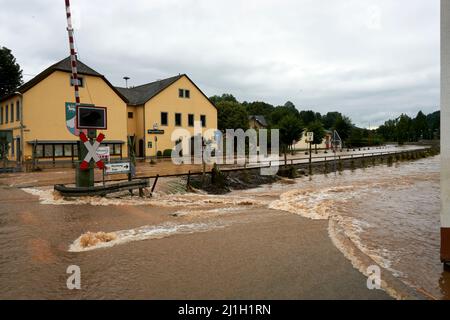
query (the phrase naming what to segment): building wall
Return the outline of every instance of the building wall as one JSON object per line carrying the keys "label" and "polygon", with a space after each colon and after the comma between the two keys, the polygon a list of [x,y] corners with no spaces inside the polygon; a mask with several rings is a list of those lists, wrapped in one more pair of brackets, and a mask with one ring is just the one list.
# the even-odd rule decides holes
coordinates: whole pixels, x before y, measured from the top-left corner
{"label": "building wall", "polygon": [[[294,149],[299,150],[305,150],[309,149],[309,143],[306,142],[306,131],[304,131],[301,140],[294,145]],[[330,146],[329,142],[331,139],[331,135],[327,134],[323,140],[322,143],[317,145],[317,148],[320,149],[328,149]],[[315,149],[315,145],[313,145],[312,148]],[[328,140],[328,144],[327,142]]]}
{"label": "building wall", "polygon": [[[177,81],[146,103],[143,111],[145,114],[145,148],[146,156],[155,156],[158,150],[162,152],[166,149],[173,149],[176,143],[171,141],[171,136],[173,131],[178,128],[187,129],[192,136],[194,133],[194,128],[188,126],[188,114],[194,114],[194,121],[200,121],[200,115],[206,115],[206,127],[202,128],[203,132],[209,129],[217,130],[217,110],[213,104],[193,85],[187,77],[182,77]],[[159,129],[164,130],[164,134],[147,134],[148,130],[153,129],[154,123],[158,124]],[[179,98],[179,89],[183,89],[190,90],[190,98]],[[161,112],[168,112],[168,126],[161,125]],[[175,126],[175,113],[181,113],[182,117],[182,122],[180,127]],[[213,139],[213,133],[204,138]],[[151,142],[152,148],[149,147],[149,142]],[[155,144],[155,137],[157,137],[157,141]]]}
{"label": "building wall", "polygon": [[[65,102],[74,102],[74,89],[70,84],[70,74],[65,72],[56,71],[23,94],[23,120],[25,128],[24,131],[24,157],[31,157],[32,153],[32,148],[28,141],[39,140],[70,140],[77,141],[79,138],[71,134],[66,126]],[[107,107],[108,113],[107,119],[108,123],[108,130],[102,130],[106,137],[106,140],[120,140],[126,142],[127,132],[127,108],[126,104],[108,85],[102,78],[98,77],[82,75],[84,79],[84,87],[80,87],[80,98],[82,103],[91,104]],[[8,129],[13,126],[10,124],[0,126],[0,129]],[[126,156],[127,152],[126,143],[123,146],[123,155]],[[21,131],[15,128],[14,137]],[[19,122],[15,122],[14,125],[19,125]]]}
{"label": "building wall", "polygon": [[[11,130],[13,134],[13,138],[14,140],[10,147],[8,154],[8,158],[12,160],[16,160],[17,154],[17,146],[21,146],[20,137],[20,118],[22,117],[21,112],[21,100],[20,96],[15,96],[7,100],[0,102],[0,130]],[[16,113],[19,107],[19,115]]]}
{"label": "building wall", "polygon": [[450,228],[450,0],[441,0],[441,190],[442,212],[441,217],[443,228]]}

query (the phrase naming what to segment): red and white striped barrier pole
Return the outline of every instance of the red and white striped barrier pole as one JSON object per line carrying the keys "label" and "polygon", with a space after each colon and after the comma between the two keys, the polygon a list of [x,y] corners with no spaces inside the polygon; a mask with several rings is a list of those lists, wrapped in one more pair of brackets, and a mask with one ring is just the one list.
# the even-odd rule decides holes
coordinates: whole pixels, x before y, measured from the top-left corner
{"label": "red and white striped barrier pole", "polygon": [[[72,76],[75,95],[76,108],[80,105],[79,87],[77,68],[77,60],[74,42],[74,35],[72,22],[70,4],[70,0],[65,0],[66,11],[67,23],[67,28],[69,40],[70,52],[70,56]],[[77,136],[79,132],[75,125],[75,133]]]}

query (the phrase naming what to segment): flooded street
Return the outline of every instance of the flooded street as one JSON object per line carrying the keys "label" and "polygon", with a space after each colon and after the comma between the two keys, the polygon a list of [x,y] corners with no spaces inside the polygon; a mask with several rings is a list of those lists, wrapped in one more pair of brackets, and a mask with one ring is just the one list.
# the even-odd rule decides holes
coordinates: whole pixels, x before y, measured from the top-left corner
{"label": "flooded street", "polygon": [[[439,156],[410,162],[403,162],[342,172],[290,180],[284,179],[276,183],[245,191],[234,191],[226,195],[157,193],[153,198],[91,198],[68,200],[54,195],[52,188],[0,188],[2,199],[0,205],[0,278],[2,298],[246,298],[365,298],[388,298],[382,291],[367,291],[363,272],[374,260],[395,278],[429,298],[448,298],[448,288],[439,259],[439,191]],[[80,246],[80,237],[88,231],[114,233],[114,240],[87,247]],[[67,266],[80,265],[82,276],[82,290],[71,291],[66,288]],[[387,291],[395,298],[398,287],[383,271]],[[172,181],[174,187],[181,186],[184,181]]]}

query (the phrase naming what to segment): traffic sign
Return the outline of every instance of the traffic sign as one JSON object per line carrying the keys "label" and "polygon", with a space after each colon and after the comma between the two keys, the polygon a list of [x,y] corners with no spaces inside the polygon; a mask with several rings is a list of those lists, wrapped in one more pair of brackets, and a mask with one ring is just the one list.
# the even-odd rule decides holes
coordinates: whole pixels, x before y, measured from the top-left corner
{"label": "traffic sign", "polygon": [[307,132],[306,135],[306,142],[311,143],[314,141],[314,132]]}
{"label": "traffic sign", "polygon": [[110,147],[108,146],[101,146],[97,149],[96,153],[99,158],[103,160],[107,160],[109,163],[110,159]]}
{"label": "traffic sign", "polygon": [[104,168],[104,164],[103,162],[97,154],[96,152],[104,138],[105,138],[104,134],[100,133],[97,137],[93,144],[91,144],[91,143],[83,131],[80,134],[80,138],[81,140],[84,144],[88,152],[83,161],[81,162],[80,167],[81,170],[85,170],[89,169],[89,163],[91,159],[93,159],[99,169],[103,169]]}
{"label": "traffic sign", "polygon": [[76,127],[79,129],[98,129],[107,130],[107,111],[106,107],[82,106],[78,106],[76,110],[77,116]]}
{"label": "traffic sign", "polygon": [[130,163],[126,162],[127,163],[116,163],[106,164],[105,167],[105,173],[108,174],[118,174],[129,173],[130,171]]}

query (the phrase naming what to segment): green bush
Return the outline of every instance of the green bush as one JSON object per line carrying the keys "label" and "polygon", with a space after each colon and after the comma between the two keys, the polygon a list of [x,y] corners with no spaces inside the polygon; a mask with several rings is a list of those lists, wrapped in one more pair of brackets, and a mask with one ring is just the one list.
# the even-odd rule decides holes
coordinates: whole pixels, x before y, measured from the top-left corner
{"label": "green bush", "polygon": [[162,152],[160,151],[157,152],[157,157],[162,157]]}
{"label": "green bush", "polygon": [[171,157],[172,151],[172,149],[165,149],[163,152],[163,156],[166,157]]}

